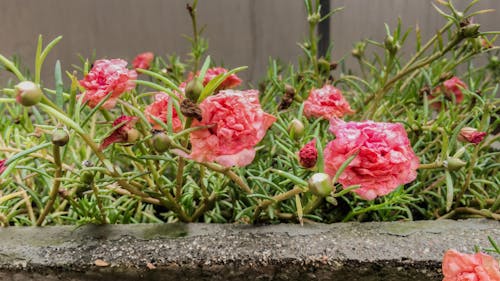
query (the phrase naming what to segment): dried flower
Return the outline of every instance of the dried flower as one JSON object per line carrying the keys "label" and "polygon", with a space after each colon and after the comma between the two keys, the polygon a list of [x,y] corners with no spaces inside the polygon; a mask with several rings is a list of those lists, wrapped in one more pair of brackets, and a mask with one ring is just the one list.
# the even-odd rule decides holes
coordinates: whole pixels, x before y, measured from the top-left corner
{"label": "dried flower", "polygon": [[285,87],[285,92],[278,107],[278,110],[284,110],[289,108],[293,102],[296,93],[294,88],[290,85],[286,84]]}
{"label": "dried flower", "polygon": [[138,131],[134,127],[135,123],[138,121],[138,117],[132,116],[128,116],[122,115],[116,119],[113,123],[113,127],[117,127],[111,134],[103,140],[100,149],[102,150],[114,143],[130,143],[136,141],[139,135]]}
{"label": "dried flower", "polygon": [[463,127],[460,131],[458,136],[458,140],[462,142],[466,142],[476,144],[480,143],[485,137],[488,134],[485,132],[481,132],[474,128],[470,127]]}
{"label": "dried flower", "polygon": [[313,139],[305,145],[304,146],[298,153],[299,157],[299,162],[302,167],[307,168],[311,168],[315,166],[317,161],[318,156],[318,152],[316,146],[316,139]]}
{"label": "dried flower", "polygon": [[[145,111],[145,115],[148,120],[153,126],[153,128],[158,130],[162,130],[162,126],[156,121],[152,117],[159,119],[165,124],[169,121],[167,120],[169,103],[172,102],[172,98],[167,94],[162,92],[158,92],[155,96],[155,100],[153,103],[146,107]],[[178,132],[183,129],[183,125],[178,115],[176,108],[172,104],[172,127],[174,132]]]}
{"label": "dried flower", "polygon": [[500,281],[500,270],[498,261],[493,257],[483,253],[469,254],[464,254],[454,250],[447,250],[444,256],[442,264],[442,269],[444,277],[443,281]]}
{"label": "dried flower", "polygon": [[349,104],[345,99],[342,94],[340,90],[331,85],[326,84],[322,88],[318,89],[313,89],[311,90],[307,99],[304,103],[304,113],[306,117],[318,117],[316,118],[322,117],[328,120],[335,117],[341,117],[346,114],[350,114],[354,113]]}
{"label": "dried flower", "polygon": [[153,61],[154,57],[154,53],[150,52],[144,52],[146,53],[142,53],[136,56],[133,61],[132,64],[135,69],[139,68],[142,69],[149,69],[152,61]]}
{"label": "dried flower", "polygon": [[389,193],[400,185],[413,181],[416,177],[419,161],[412,148],[403,126],[398,123],[382,123],[370,121],[358,122],[345,122],[339,119],[332,119],[330,129],[337,137],[327,145],[324,152],[325,166],[326,173],[334,176],[344,162],[353,155],[357,155],[339,177],[338,182],[342,184],[344,188],[354,185],[361,185],[358,189],[354,190],[359,196],[367,200],[371,200],[375,198]]}
{"label": "dried flower", "polygon": [[265,135],[267,130],[277,118],[263,111],[258,99],[258,91],[254,90],[241,91],[231,90],[220,91],[218,95],[208,97],[199,105],[202,112],[202,121],[194,120],[192,126],[208,126],[213,125],[213,127],[205,129],[197,130],[191,133],[190,138],[192,146],[192,152],[189,157],[200,162],[208,162],[215,161],[226,167],[235,166],[244,166],[250,164],[253,160],[255,156],[255,151],[254,147]]}
{"label": "dried flower", "polygon": [[105,109],[112,109],[116,104],[117,100],[125,91],[129,91],[135,87],[135,83],[134,81],[137,77],[135,70],[130,70],[126,68],[127,62],[121,59],[114,59],[110,60],[97,60],[90,71],[83,80],[80,80],[80,85],[87,90],[83,93],[83,102],[88,102],[87,104],[92,108],[98,105],[107,95],[111,93],[110,98],[101,107]]}

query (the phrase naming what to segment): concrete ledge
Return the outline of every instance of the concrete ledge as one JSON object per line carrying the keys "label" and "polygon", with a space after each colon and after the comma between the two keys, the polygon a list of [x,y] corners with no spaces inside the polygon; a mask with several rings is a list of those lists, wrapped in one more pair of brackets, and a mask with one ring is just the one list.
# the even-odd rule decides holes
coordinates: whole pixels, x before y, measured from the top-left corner
{"label": "concrete ledge", "polygon": [[466,220],[462,221],[433,221],[374,223],[311,224],[303,226],[285,224],[265,226],[203,224],[153,224],[96,226],[90,225],[77,228],[71,226],[10,228],[0,229],[0,280],[205,280],[427,280],[442,280],[440,271],[442,255],[445,250],[451,248],[466,252],[472,251],[475,245],[488,246],[487,236],[500,238],[500,223],[490,220]]}

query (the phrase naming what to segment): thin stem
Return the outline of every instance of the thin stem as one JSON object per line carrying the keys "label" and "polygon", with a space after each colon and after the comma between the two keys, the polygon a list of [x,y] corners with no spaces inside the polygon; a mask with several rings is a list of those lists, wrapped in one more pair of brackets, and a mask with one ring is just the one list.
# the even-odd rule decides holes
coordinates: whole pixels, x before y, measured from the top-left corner
{"label": "thin stem", "polygon": [[107,224],[107,220],[104,207],[103,206],[101,199],[99,197],[99,192],[97,188],[94,183],[91,183],[91,187],[95,197],[96,198],[96,202],[101,215],[101,221],[103,224]]}
{"label": "thin stem", "polygon": [[283,193],[277,195],[272,197],[272,199],[262,201],[256,208],[254,212],[254,218],[253,216],[254,221],[257,221],[262,210],[272,204],[278,202],[283,201],[303,192],[304,192],[304,189],[300,187],[294,187],[293,189]]}
{"label": "thin stem", "polygon": [[53,181],[53,185],[49,195],[49,200],[46,205],[44,209],[36,222],[36,226],[41,226],[45,219],[47,215],[51,210],[55,201],[60,186],[62,173],[62,168],[60,152],[60,147],[57,145],[53,145],[53,154],[54,160],[56,167],[56,169]]}
{"label": "thin stem", "polygon": [[376,111],[379,106],[381,100],[386,92],[392,88],[392,86],[402,78],[416,70],[417,70],[433,62],[444,55],[455,46],[462,41],[463,38],[460,36],[455,36],[455,38],[441,51],[427,58],[422,60],[416,64],[412,66],[408,64],[402,69],[380,89],[373,95],[371,95],[365,102],[367,105],[373,98],[374,100],[371,107],[367,112],[367,119],[373,119]]}
{"label": "thin stem", "polygon": [[199,163],[202,165],[208,168],[213,171],[221,173],[225,175],[235,182],[244,192],[248,194],[252,194],[253,193],[249,186],[244,182],[242,178],[238,176],[238,175],[228,168],[223,167],[213,163]]}

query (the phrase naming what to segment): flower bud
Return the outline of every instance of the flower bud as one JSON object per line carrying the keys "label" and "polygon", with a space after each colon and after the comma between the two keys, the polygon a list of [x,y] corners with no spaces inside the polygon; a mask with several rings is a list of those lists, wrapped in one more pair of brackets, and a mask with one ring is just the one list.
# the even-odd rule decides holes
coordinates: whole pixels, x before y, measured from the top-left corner
{"label": "flower bud", "polygon": [[86,170],[87,171],[83,171],[80,175],[80,181],[85,184],[91,184],[93,182],[94,178],[94,173],[90,171]]}
{"label": "flower bud", "polygon": [[299,152],[299,162],[302,167],[307,168],[311,168],[315,166],[317,161],[318,156],[318,152],[316,146],[316,139],[313,139],[313,140],[307,143]]}
{"label": "flower bud", "polygon": [[324,59],[325,58],[321,58],[318,60],[318,64],[320,71],[320,72],[325,73],[329,73],[330,71],[330,62]]}
{"label": "flower bud", "polygon": [[127,130],[126,135],[127,133],[127,137],[126,142],[131,143],[135,142],[139,137],[140,134],[137,129],[133,128]]}
{"label": "flower bud", "polygon": [[67,144],[69,140],[69,136],[68,132],[64,129],[60,128],[58,128],[54,130],[52,134],[52,142],[54,145],[61,146],[61,147],[66,145]]}
{"label": "flower bud", "polygon": [[298,139],[303,136],[304,132],[304,127],[303,123],[299,120],[297,119],[293,119],[290,123],[288,129],[289,133],[296,139]]}
{"label": "flower bud", "polygon": [[462,142],[466,142],[476,144],[480,143],[485,137],[488,134],[485,132],[481,132],[474,128],[469,127],[465,127],[460,130],[458,137],[458,140]]}
{"label": "flower bud", "polygon": [[17,102],[23,105],[24,106],[31,106],[35,105],[41,101],[43,94],[40,88],[34,83],[30,81],[23,81],[16,85],[15,88],[16,98]]}
{"label": "flower bud", "polygon": [[443,163],[444,167],[448,169],[450,171],[454,171],[458,170],[466,165],[467,163],[458,158],[453,157],[449,157],[447,160],[443,161]]}
{"label": "flower bud", "polygon": [[461,28],[460,31],[463,37],[466,38],[474,38],[478,36],[479,34],[479,32],[480,24],[476,24],[472,23]]}
{"label": "flower bud", "polygon": [[312,176],[309,180],[309,189],[313,194],[321,197],[325,197],[329,195],[332,191],[333,189],[333,185],[331,177],[327,174],[323,173],[316,173],[312,175]]}
{"label": "flower bud", "polygon": [[153,147],[157,152],[162,153],[166,151],[170,148],[172,141],[171,139],[166,133],[162,132],[158,132],[153,136],[152,141]]}
{"label": "flower bud", "polygon": [[188,82],[186,87],[185,92],[187,98],[196,103],[200,95],[203,90],[203,86],[202,81],[198,78],[200,77],[196,77],[192,79],[192,80]]}
{"label": "flower bud", "polygon": [[400,44],[391,35],[389,35],[385,38],[384,43],[385,48],[389,51],[389,53],[392,55],[396,54],[396,53],[400,48]]}

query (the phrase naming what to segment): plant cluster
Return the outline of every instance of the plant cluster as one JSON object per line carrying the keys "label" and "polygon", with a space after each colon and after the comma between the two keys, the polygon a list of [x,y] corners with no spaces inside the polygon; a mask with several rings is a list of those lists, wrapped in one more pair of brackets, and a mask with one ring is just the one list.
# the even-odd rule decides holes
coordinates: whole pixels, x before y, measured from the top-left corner
{"label": "plant cluster", "polygon": [[[194,26],[190,59],[184,64],[178,56],[163,58],[149,52],[138,55],[129,69],[124,59],[85,60],[72,71],[63,72],[58,61],[54,68],[55,89],[46,88],[40,74],[46,56],[62,38],[56,38],[44,47],[41,35],[38,41],[34,73],[27,71],[18,60],[0,56],[0,67],[13,74],[13,79],[1,89],[0,109],[0,222],[4,225],[167,222],[234,222],[245,223],[313,220],[321,222],[457,218],[475,216],[500,219],[499,151],[492,146],[498,142],[498,82],[500,78],[500,65],[494,44],[497,32],[484,32],[473,18],[489,10],[472,12],[475,1],[459,12],[449,0],[436,8],[448,21],[429,41],[423,42],[419,30],[402,30],[401,23],[380,42],[366,40],[355,44],[352,54],[359,63],[360,75],[353,74],[344,61],[331,62],[332,47],[324,56],[318,54],[317,24],[340,10],[338,8],[321,18],[319,1],[305,0],[310,36],[300,45],[305,55],[294,65],[283,65],[271,59],[266,75],[256,89],[248,89],[237,75],[246,66],[229,70],[217,65],[206,54],[208,45],[197,22],[197,0],[186,8]],[[401,51],[408,38],[415,35],[415,51],[409,58]],[[476,66],[472,60],[480,55],[489,59],[486,66]],[[370,47],[377,49],[372,56],[367,53]],[[63,75],[69,78],[70,84],[64,85]]]}

